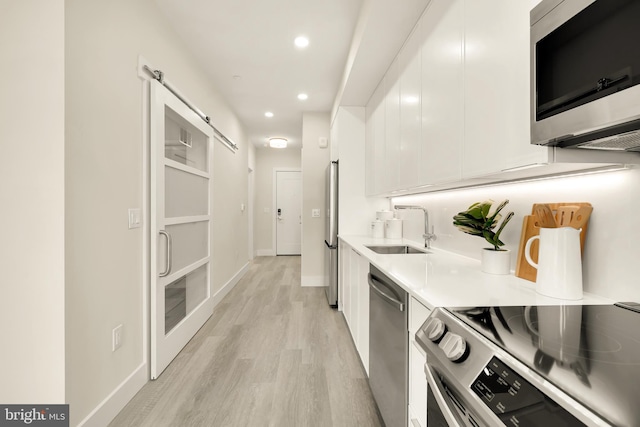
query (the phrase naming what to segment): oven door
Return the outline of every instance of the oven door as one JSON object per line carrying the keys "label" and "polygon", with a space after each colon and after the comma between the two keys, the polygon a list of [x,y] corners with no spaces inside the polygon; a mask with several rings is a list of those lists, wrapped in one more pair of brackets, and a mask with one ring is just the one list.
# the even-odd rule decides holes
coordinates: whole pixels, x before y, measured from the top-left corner
{"label": "oven door", "polygon": [[467,407],[442,381],[439,374],[427,363],[425,366],[425,373],[428,385],[427,394],[427,425],[430,427],[488,427],[488,425],[480,421]]}

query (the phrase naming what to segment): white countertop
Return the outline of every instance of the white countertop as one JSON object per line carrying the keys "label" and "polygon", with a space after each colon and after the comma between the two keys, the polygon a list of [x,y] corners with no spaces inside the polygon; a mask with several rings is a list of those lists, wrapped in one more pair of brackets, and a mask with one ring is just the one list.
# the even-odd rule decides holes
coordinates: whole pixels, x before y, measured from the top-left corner
{"label": "white countertop", "polygon": [[361,236],[342,235],[338,237],[402,287],[410,294],[430,309],[437,307],[520,305],[599,304],[613,304],[611,300],[591,294],[585,293],[582,300],[565,300],[543,296],[535,292],[535,283],[511,275],[494,275],[482,272],[480,266],[480,261],[435,248],[429,249],[430,254],[377,254],[364,245],[406,245],[421,248],[416,242],[404,239],[384,239]]}

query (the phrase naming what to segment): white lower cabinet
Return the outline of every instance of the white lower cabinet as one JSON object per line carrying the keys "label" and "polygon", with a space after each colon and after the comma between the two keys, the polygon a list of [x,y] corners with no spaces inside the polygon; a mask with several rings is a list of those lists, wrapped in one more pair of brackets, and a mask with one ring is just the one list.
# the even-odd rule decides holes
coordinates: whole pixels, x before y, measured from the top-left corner
{"label": "white lower cabinet", "polygon": [[419,426],[426,427],[427,401],[427,383],[424,371],[424,366],[426,362],[426,356],[422,350],[418,346],[416,342],[410,339],[409,356],[409,427],[417,427],[415,423],[417,422]]}
{"label": "white lower cabinet", "polygon": [[360,274],[359,269],[359,259],[361,256],[351,248],[349,248],[349,274],[348,287],[344,290],[349,292],[350,308],[348,321],[351,334],[356,345],[358,348],[359,340],[359,303],[360,301],[358,297],[358,279]]}
{"label": "white lower cabinet", "polygon": [[358,276],[356,288],[357,289],[356,296],[358,303],[358,308],[357,333],[358,339],[356,345],[363,365],[367,374],[369,373],[369,287],[368,283],[369,265],[368,259],[356,252],[358,259]]}
{"label": "white lower cabinet", "polygon": [[351,247],[341,241],[339,243],[339,248],[338,281],[339,279],[338,288],[338,309],[342,311],[348,325],[351,313],[350,306],[351,303],[348,292],[345,290],[349,288],[350,276],[349,268],[350,264],[349,259],[350,259],[349,255]]}
{"label": "white lower cabinet", "polygon": [[340,274],[339,293],[341,301],[339,303],[362,363],[368,376],[369,366],[369,289],[368,282],[369,264],[368,260],[348,245],[340,242]]}
{"label": "white lower cabinet", "polygon": [[[339,245],[340,254],[339,277],[339,307],[342,311],[365,371],[369,375],[369,286],[368,282],[369,264],[368,259],[346,244],[341,241]],[[424,371],[426,360],[425,354],[415,341],[415,333],[424,322],[430,314],[430,310],[414,298],[410,296],[409,303],[409,329],[408,336],[409,344],[408,382],[409,394],[408,399],[409,427],[427,427],[426,420],[427,407],[426,403],[427,389],[427,383]]]}
{"label": "white lower cabinet", "polygon": [[430,310],[411,296],[409,304],[409,364],[408,373],[409,377],[408,422],[409,427],[427,427],[427,382],[424,371],[424,366],[426,362],[426,355],[415,340],[415,334],[418,329],[424,322],[430,314]]}

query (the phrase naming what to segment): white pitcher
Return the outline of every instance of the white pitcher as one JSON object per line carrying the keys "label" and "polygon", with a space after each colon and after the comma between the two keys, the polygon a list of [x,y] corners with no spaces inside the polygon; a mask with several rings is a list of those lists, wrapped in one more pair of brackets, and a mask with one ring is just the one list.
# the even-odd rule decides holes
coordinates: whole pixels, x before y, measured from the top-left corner
{"label": "white pitcher", "polygon": [[[583,299],[582,269],[580,243],[580,230],[570,227],[561,227],[559,228],[540,228],[540,235],[531,237],[527,242],[525,248],[525,257],[528,263],[537,269],[536,291],[540,294],[551,297],[572,300]],[[538,259],[537,265],[531,258],[530,251],[532,243],[536,238],[540,240]]]}

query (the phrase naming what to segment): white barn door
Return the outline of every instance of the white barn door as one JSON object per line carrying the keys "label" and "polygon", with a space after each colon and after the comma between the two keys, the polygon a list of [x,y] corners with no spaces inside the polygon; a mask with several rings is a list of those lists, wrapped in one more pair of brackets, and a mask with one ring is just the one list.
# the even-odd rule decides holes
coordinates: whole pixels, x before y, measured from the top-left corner
{"label": "white barn door", "polygon": [[151,208],[150,223],[150,261],[151,283],[150,296],[151,378],[156,379],[173,359],[213,313],[213,299],[211,293],[211,247],[210,234],[212,217],[211,194],[213,129],[161,84],[153,80],[151,89],[150,204]]}

